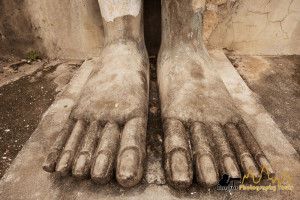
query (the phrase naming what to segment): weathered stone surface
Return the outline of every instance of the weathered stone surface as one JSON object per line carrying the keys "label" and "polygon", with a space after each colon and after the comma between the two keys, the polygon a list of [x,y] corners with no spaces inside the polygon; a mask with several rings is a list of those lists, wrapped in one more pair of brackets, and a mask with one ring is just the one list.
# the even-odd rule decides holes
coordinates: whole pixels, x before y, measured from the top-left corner
{"label": "weathered stone surface", "polygon": [[300,54],[300,38],[299,33],[300,21],[299,2],[290,0],[285,1],[273,0],[244,0],[242,1],[236,1],[233,8],[229,8],[230,10],[229,14],[220,22],[209,38],[209,47],[221,47],[239,51],[250,54]]}
{"label": "weathered stone surface", "polygon": [[242,55],[238,56],[232,54],[229,58],[241,76],[248,85],[258,96],[265,109],[269,112],[274,120],[278,125],[287,139],[297,151],[300,155],[300,140],[299,136],[300,130],[300,113],[294,111],[300,109],[299,92],[300,94],[300,75],[297,71],[299,70],[300,59],[300,55],[286,56],[258,56]]}
{"label": "weathered stone surface", "polygon": [[43,46],[39,44],[43,41],[36,35],[31,23],[30,17],[31,15],[24,1],[16,1],[4,0],[0,2],[0,54],[3,58],[3,56],[11,56],[11,54],[18,56],[25,56],[27,52],[33,49],[38,49],[43,53]]}
{"label": "weathered stone surface", "polygon": [[291,2],[293,3],[290,4],[289,10],[289,14],[291,12],[300,12],[300,1],[295,0]]}
{"label": "weathered stone surface", "polygon": [[95,56],[99,54],[103,45],[103,38],[102,21],[100,13],[100,9],[97,1],[93,0],[76,1],[66,1],[54,0],[50,1],[44,0],[25,0],[20,2],[16,0],[10,1],[5,0],[0,2],[0,33],[1,35],[0,40],[1,56],[5,53],[12,53],[16,52],[18,56],[25,56],[26,52],[30,50],[40,50],[41,53],[50,57],[70,58],[83,59],[91,56]]}
{"label": "weathered stone surface", "polygon": [[[162,36],[162,43],[158,59],[158,80],[161,104],[161,113],[163,122],[165,158],[165,173],[168,184],[176,188],[186,188],[191,185],[194,173],[196,173],[198,183],[207,186],[218,185],[218,172],[222,175],[226,174],[233,178],[242,178],[241,173],[247,174],[251,168],[254,177],[259,178],[262,169],[267,165],[270,176],[274,176],[274,172],[268,160],[248,128],[228,92],[226,87],[216,71],[202,42],[202,26],[194,21],[202,21],[202,11],[195,12],[191,6],[186,6],[171,0],[162,0],[162,25],[163,29]],[[190,126],[195,127],[199,123],[203,126],[193,131],[193,137],[189,138]],[[206,142],[203,136],[198,137],[201,133],[207,136],[209,145],[204,148]],[[211,146],[212,152],[207,148]],[[181,24],[185,24],[182,28]]]}
{"label": "weathered stone surface", "polygon": [[[289,197],[293,199],[299,199],[299,157],[295,156],[295,151],[284,137],[276,137],[280,132],[261,105],[256,102],[253,98],[253,94],[239,76],[237,72],[224,55],[214,53],[213,57],[218,70],[222,70],[221,77],[224,80],[226,87],[230,87],[230,94],[238,97],[239,90],[244,92],[242,94],[244,99],[243,104],[239,104],[237,99],[238,108],[244,110],[248,107],[254,108],[259,115],[253,119],[253,115],[247,112],[243,112],[243,116],[247,119],[246,122],[255,137],[258,138],[263,151],[266,153],[276,173],[282,178],[283,172],[289,171],[295,188],[291,191],[263,192],[232,191],[228,192],[222,191],[216,191],[214,188],[206,189],[193,186],[188,190],[178,191],[164,185],[160,186],[152,184],[143,184],[131,189],[123,189],[113,182],[103,186],[92,184],[90,180],[80,181],[71,177],[63,179],[45,172],[40,168],[50,147],[57,135],[57,131],[62,128],[63,124],[67,119],[77,94],[72,97],[61,96],[51,108],[45,113],[44,118],[37,129],[15,160],[8,171],[0,181],[0,199],[8,199],[79,199],[181,199],[218,199],[222,198],[235,199],[285,199]],[[74,89],[72,88],[81,88],[88,75],[91,70],[92,65],[89,61],[78,72],[66,88]],[[280,150],[278,150],[278,144],[282,144]],[[267,144],[262,146],[262,141]]]}
{"label": "weathered stone surface", "polygon": [[65,1],[55,0],[51,1],[43,0],[25,0],[25,9],[30,13],[32,26],[36,34],[42,38],[42,43],[46,50],[46,54],[51,57],[74,58],[86,58],[91,56],[95,56],[99,54],[103,45],[104,40],[102,26],[102,21],[98,1],[92,0],[85,0]]}
{"label": "weathered stone surface", "polygon": [[218,7],[212,4],[212,6],[209,6],[209,9],[207,9],[204,15],[203,24],[203,39],[205,43],[207,43],[210,36],[215,29],[219,22],[218,15]]}
{"label": "weathered stone surface", "polygon": [[264,12],[268,14],[268,21],[271,22],[279,22],[284,20],[289,13],[289,8],[293,0],[287,0],[283,1],[279,0],[273,0],[266,4],[265,5]]}
{"label": "weathered stone surface", "polygon": [[235,67],[237,68],[240,74],[245,80],[246,82],[251,84],[252,83],[256,81],[261,79],[264,75],[265,71],[266,72],[272,73],[272,69],[269,62],[262,57],[260,56],[230,56],[230,59],[234,60],[233,62]]}

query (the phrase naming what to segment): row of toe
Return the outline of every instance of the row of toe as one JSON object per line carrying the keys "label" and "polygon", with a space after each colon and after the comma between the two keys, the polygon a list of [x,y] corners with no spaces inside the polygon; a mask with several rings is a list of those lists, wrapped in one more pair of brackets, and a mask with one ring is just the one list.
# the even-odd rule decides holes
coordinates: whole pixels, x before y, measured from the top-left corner
{"label": "row of toe", "polygon": [[[272,168],[266,157],[253,136],[243,121],[236,123],[227,122],[224,126],[217,123],[209,123],[195,122],[186,127],[181,121],[174,119],[165,119],[163,124],[164,134],[165,166],[166,177],[170,185],[177,188],[185,188],[191,185],[195,173],[196,181],[203,186],[209,187],[217,185],[222,175],[226,174],[231,178],[241,178],[242,173],[252,172],[254,178],[260,178],[262,169],[266,167],[270,175],[274,175]],[[143,165],[146,154],[145,150],[146,142],[146,120],[143,118],[135,118],[128,121],[121,132],[118,124],[114,122],[107,122],[102,128],[97,121],[87,123],[82,120],[68,120],[50,150],[50,152],[43,166],[44,170],[50,172],[55,172],[63,176],[70,174],[78,178],[86,178],[90,177],[95,183],[105,184],[111,179],[115,168],[117,181],[124,187],[130,187],[137,184],[142,178],[143,174]]]}
{"label": "row of toe", "polygon": [[141,180],[143,173],[143,166],[145,155],[146,123],[144,118],[135,118],[130,120],[126,123],[122,132],[121,132],[118,124],[114,122],[107,122],[102,128],[99,122],[95,121],[88,123],[82,120],[68,120],[56,140],[52,146],[42,168],[48,172],[55,172],[62,176],[66,176],[70,174],[77,178],[86,178],[90,177],[95,183],[106,184],[111,178],[115,169],[118,182],[125,187],[129,187],[135,185]]}
{"label": "row of toe", "polygon": [[181,121],[174,119],[165,119],[164,124],[165,142],[164,140],[165,154],[165,166],[167,179],[170,185],[177,188],[185,188],[191,185],[193,178],[193,172],[195,172],[197,182],[203,186],[208,187],[218,185],[221,177],[225,174],[232,178],[241,179],[242,174],[252,173],[255,179],[261,178],[261,172],[264,167],[268,168],[269,175],[273,176],[274,172],[266,157],[253,136],[243,121],[241,121],[235,124],[230,122],[223,125],[216,123],[210,123],[194,122],[189,126],[185,126]]}

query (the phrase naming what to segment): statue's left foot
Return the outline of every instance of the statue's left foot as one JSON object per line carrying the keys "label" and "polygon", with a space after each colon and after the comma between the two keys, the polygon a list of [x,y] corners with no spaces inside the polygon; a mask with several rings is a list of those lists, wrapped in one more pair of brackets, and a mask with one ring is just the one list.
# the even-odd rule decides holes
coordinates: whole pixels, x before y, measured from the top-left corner
{"label": "statue's left foot", "polygon": [[164,144],[165,152],[165,168],[167,179],[170,185],[179,188],[188,187],[192,182],[194,172],[198,183],[206,187],[217,185],[222,175],[226,174],[233,178],[241,178],[241,171],[247,173],[251,169],[255,178],[260,177],[260,170],[265,165],[271,175],[273,171],[266,157],[240,116],[224,84],[218,75],[202,42],[202,24],[205,1],[184,0],[178,1],[162,0],[162,43],[158,60],[158,81],[160,94],[162,115],[165,138]]}

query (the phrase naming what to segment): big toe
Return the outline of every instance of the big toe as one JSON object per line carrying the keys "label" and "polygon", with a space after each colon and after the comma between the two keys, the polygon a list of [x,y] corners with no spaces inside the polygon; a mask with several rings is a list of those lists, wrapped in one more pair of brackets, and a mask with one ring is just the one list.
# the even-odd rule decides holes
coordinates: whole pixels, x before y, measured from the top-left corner
{"label": "big toe", "polygon": [[144,167],[143,167],[146,151],[145,152],[146,144],[146,118],[134,118],[126,123],[122,134],[119,152],[117,162],[117,169],[116,176],[119,183],[124,187],[131,187],[139,183],[142,178],[143,174]]}
{"label": "big toe", "polygon": [[185,188],[189,186],[192,182],[193,174],[191,157],[188,142],[187,134],[183,125],[180,121],[173,119],[166,119],[164,123],[165,141],[164,140],[165,146],[165,167],[167,179],[170,185],[177,188]]}

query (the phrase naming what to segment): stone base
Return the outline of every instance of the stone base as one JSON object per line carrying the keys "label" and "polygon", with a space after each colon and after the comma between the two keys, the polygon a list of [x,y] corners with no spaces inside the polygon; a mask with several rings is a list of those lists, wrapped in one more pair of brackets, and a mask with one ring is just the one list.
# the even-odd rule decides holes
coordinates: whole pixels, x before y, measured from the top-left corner
{"label": "stone base", "polygon": [[[215,188],[202,188],[194,183],[188,190],[178,191],[166,185],[161,185],[149,184],[144,181],[136,187],[128,189],[122,188],[115,180],[108,184],[103,186],[94,184],[89,180],[77,180],[73,177],[61,178],[43,171],[42,165],[52,144],[56,138],[65,121],[66,121],[73,106],[78,97],[79,93],[92,69],[90,61],[86,61],[63,92],[57,98],[54,104],[48,109],[38,127],[35,131],[4,176],[0,182],[0,199],[92,199],[195,199],[218,199],[222,198],[245,199],[298,199],[300,196],[300,164],[299,157],[295,150],[285,138],[275,123],[261,104],[257,101],[252,92],[244,82],[222,51],[211,51],[211,54],[216,68],[242,115],[247,125],[262,148],[273,167],[280,181],[282,180],[285,172],[289,172],[291,179],[293,190],[289,191],[279,191],[277,186],[277,192],[270,191],[266,192],[262,191],[238,191],[234,190],[226,191],[219,191]],[[269,185],[271,182],[265,179],[261,185]],[[150,172],[146,172],[144,177],[148,176]]]}

